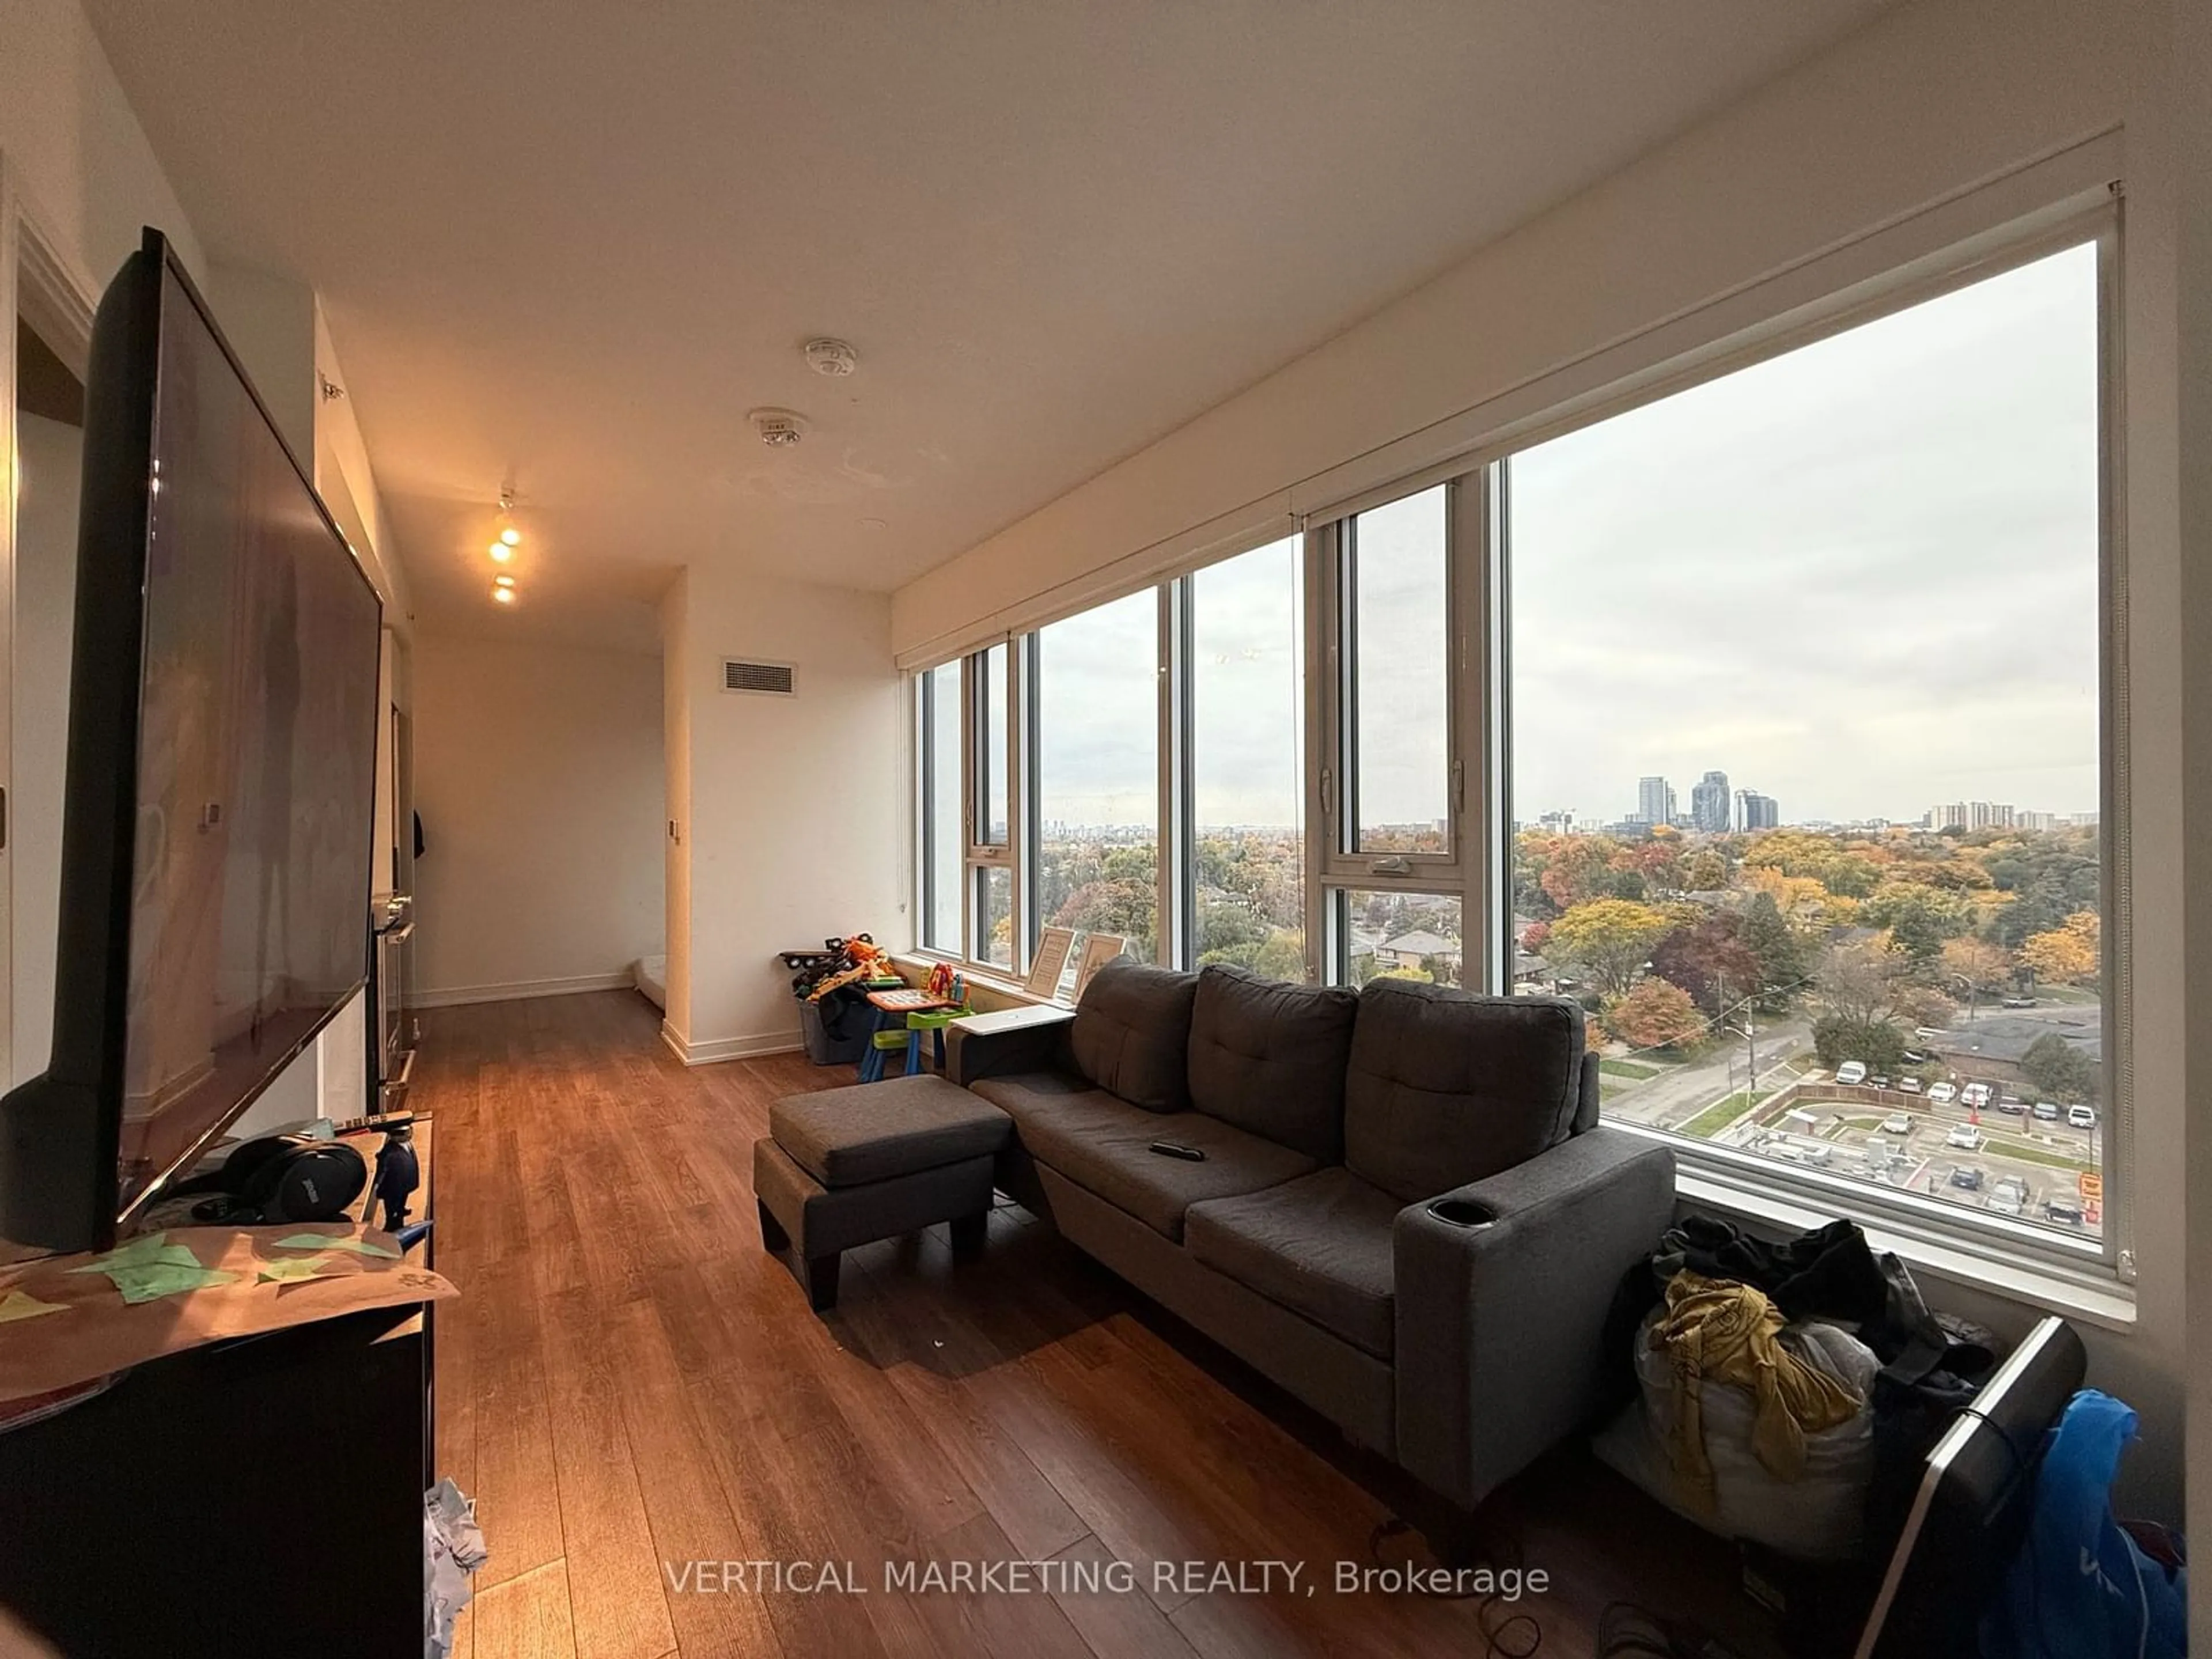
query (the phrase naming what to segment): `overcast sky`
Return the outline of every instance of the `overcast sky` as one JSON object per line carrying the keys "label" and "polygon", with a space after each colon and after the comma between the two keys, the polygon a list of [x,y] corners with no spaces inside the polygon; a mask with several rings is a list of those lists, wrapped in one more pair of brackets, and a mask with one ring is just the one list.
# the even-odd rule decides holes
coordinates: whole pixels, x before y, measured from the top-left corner
{"label": "overcast sky", "polygon": [[[1524,452],[1510,462],[1514,814],[1525,822],[1557,807],[1608,821],[1635,811],[1639,776],[1666,775],[1686,813],[1691,787],[1710,768],[1779,799],[1784,821],[1917,817],[1937,801],[1983,799],[2064,813],[2098,807],[2095,252],[2084,246],[1858,328]],[[1299,795],[1299,617],[1293,540],[1200,572],[1195,601],[1198,818],[1205,825],[1295,823]],[[1367,823],[1425,821],[1444,811],[1441,491],[1364,514],[1360,524],[1361,801]],[[1150,824],[1157,819],[1156,600],[1147,591],[1043,632],[1042,817],[1079,824]]]}
{"label": "overcast sky", "polygon": [[1778,799],[1785,821],[1917,816],[1938,801],[1983,799],[2064,813],[2097,809],[2098,632],[2095,253],[2084,246],[1888,317],[1544,445],[1511,461],[1515,816],[1527,822],[1555,807],[1609,820],[1634,811],[1639,775],[1665,774],[1687,811],[1690,787],[1708,768]]}

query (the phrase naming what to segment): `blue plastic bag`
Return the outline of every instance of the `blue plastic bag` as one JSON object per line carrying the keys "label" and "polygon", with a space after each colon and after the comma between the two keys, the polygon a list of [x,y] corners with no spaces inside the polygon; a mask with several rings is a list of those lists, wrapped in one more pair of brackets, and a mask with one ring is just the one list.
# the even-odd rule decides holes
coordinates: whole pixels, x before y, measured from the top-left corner
{"label": "blue plastic bag", "polygon": [[2050,1437],[2035,1487],[2027,1535],[1980,1632],[1983,1659],[2180,1659],[2187,1646],[2186,1572],[2172,1573],[2143,1554],[2112,1517],[2110,1493],[2123,1451],[2137,1437],[2136,1413],[2096,1389],[2075,1394]]}

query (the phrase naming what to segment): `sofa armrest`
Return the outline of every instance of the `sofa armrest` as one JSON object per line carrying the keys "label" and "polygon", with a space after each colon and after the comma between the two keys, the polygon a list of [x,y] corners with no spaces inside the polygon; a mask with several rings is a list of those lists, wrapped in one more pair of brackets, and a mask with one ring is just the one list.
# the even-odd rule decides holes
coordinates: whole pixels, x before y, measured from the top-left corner
{"label": "sofa armrest", "polygon": [[[1666,1146],[1618,1129],[1601,1127],[1565,1141],[1512,1170],[1404,1208],[1394,1220],[1397,1460],[1433,1490],[1471,1510],[1492,1490],[1560,1440],[1584,1427],[1603,1396],[1602,1335],[1611,1301],[1626,1272],[1655,1249],[1674,1218],[1674,1156]],[[1472,1206],[1491,1219],[1482,1225],[1457,1225],[1431,1212],[1437,1206]]]}
{"label": "sofa armrest", "polygon": [[1068,1032],[1074,1017],[1072,1010],[1041,1007],[981,1016],[952,1023],[946,1029],[946,1077],[964,1087],[985,1078],[1066,1068]]}

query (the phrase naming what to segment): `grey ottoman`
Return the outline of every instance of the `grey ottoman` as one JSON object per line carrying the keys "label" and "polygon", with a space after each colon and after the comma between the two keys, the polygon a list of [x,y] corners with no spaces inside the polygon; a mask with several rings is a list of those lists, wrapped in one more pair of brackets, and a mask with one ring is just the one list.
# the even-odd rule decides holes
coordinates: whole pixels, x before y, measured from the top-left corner
{"label": "grey ottoman", "polygon": [[754,1181],[764,1246],[772,1252],[793,1245],[805,1267],[811,1304],[818,1312],[835,1306],[842,1250],[949,1221],[956,1254],[966,1258],[981,1249],[993,1199],[994,1154],[1012,1139],[1012,1121],[1001,1110],[938,1075],[920,1075],[793,1096],[771,1106],[769,1134],[754,1143]]}

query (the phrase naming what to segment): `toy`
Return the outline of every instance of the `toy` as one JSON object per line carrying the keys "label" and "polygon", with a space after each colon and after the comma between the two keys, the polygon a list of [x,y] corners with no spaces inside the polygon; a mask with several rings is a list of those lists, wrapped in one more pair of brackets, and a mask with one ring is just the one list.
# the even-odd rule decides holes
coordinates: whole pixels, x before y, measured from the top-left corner
{"label": "toy", "polygon": [[843,987],[889,975],[892,972],[889,954],[864,933],[848,939],[826,941],[827,945],[838,952],[838,960],[844,964],[815,981],[806,996],[810,1001],[819,1002],[833,992]]}

